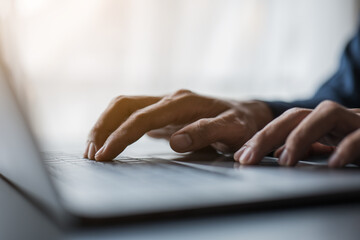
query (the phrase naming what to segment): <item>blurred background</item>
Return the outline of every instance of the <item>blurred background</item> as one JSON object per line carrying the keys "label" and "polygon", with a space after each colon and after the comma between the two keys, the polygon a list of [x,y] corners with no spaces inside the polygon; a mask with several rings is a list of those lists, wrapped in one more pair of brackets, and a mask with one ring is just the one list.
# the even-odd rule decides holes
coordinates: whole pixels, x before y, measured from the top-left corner
{"label": "blurred background", "polygon": [[36,133],[41,141],[55,147],[67,145],[82,148],[89,130],[111,99],[117,95],[132,94],[156,95],[170,93],[180,88],[186,88],[202,94],[239,99],[274,99],[289,100],[309,97],[323,81],[335,72],[342,49],[356,29],[359,10],[359,0],[155,0],[5,0],[0,7],[4,17],[0,30],[7,60],[13,71],[21,97],[27,108]]}

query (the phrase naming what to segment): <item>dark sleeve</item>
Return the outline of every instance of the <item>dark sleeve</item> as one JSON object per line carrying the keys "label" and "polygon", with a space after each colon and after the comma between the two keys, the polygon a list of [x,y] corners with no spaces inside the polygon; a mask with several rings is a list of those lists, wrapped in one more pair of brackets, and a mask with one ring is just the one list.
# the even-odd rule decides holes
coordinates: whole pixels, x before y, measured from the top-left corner
{"label": "dark sleeve", "polygon": [[356,108],[360,107],[360,27],[359,27],[355,36],[347,45],[342,55],[339,67],[335,74],[318,89],[312,98],[304,100],[299,100],[291,102],[273,101],[265,101],[269,106],[273,113],[274,117],[281,115],[285,111],[293,107],[314,108],[321,102],[325,100],[332,100],[350,108]]}

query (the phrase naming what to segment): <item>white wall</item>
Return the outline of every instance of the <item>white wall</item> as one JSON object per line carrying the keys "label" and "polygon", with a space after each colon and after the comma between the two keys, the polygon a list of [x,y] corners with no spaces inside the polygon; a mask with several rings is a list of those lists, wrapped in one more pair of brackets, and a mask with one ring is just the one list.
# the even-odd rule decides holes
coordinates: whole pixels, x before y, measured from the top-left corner
{"label": "white wall", "polygon": [[286,100],[310,96],[319,84],[335,70],[341,50],[355,29],[358,12],[357,1],[352,0],[157,0],[16,0],[11,8],[11,25],[6,29],[12,37],[8,44],[17,49],[16,66],[21,66],[21,79],[30,112],[38,134],[45,139],[81,143],[85,140],[88,130],[113,96],[121,94],[164,94],[180,88],[188,88],[202,93],[241,99],[253,98],[280,99]]}

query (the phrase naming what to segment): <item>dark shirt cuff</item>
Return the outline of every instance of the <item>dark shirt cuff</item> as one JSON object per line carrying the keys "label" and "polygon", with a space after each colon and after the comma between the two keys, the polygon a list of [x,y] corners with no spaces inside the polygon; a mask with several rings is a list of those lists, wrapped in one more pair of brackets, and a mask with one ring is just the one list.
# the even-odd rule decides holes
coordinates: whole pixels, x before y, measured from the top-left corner
{"label": "dark shirt cuff", "polygon": [[312,109],[316,107],[321,100],[320,99],[316,99],[312,98],[314,99],[302,100],[300,100],[291,102],[277,101],[262,101],[267,104],[272,112],[274,118],[278,117],[279,116],[287,110],[295,107]]}

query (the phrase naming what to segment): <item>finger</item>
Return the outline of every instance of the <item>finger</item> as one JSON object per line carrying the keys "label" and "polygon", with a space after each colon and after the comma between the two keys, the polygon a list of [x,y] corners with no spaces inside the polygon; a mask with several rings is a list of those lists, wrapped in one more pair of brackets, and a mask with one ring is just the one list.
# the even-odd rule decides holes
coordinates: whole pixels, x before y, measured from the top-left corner
{"label": "finger", "polygon": [[331,132],[331,131],[340,133],[346,135],[356,129],[360,126],[359,116],[356,114],[331,101],[324,101],[303,121],[294,129],[286,140],[285,149],[280,157],[279,162],[281,164],[290,166],[296,164],[299,159],[307,152],[312,144],[320,139],[325,135]]}
{"label": "finger", "polygon": [[[306,157],[312,156],[327,155],[332,153],[335,149],[335,147],[334,146],[330,146],[319,143],[315,143],[313,144],[312,144],[309,150],[306,154]],[[283,145],[274,152],[274,157],[275,157],[279,158],[285,148],[285,145]]]}
{"label": "finger", "polygon": [[331,157],[328,163],[329,167],[342,167],[349,163],[352,163],[358,160],[359,160],[360,156],[360,129],[357,130],[350,134],[345,138],[343,140],[339,145],[334,153]]}
{"label": "finger", "polygon": [[[89,146],[91,142],[94,144],[96,149],[100,149],[103,144],[110,134],[115,130],[135,111],[142,108],[152,104],[160,100],[160,97],[140,97],[136,96],[130,97],[120,96],[111,101],[107,109],[103,112],[90,132],[88,138]],[[89,148],[87,154],[90,159],[94,159],[89,157],[91,148]]]}
{"label": "finger", "polygon": [[348,109],[351,111],[357,114],[360,114],[360,108],[355,108],[351,109]]}
{"label": "finger", "polygon": [[155,131],[151,131],[147,133],[146,133],[149,137],[157,139],[164,139],[169,140],[172,134],[170,132],[163,130],[157,130]]}
{"label": "finger", "polygon": [[114,158],[124,150],[129,145],[136,141],[148,131],[164,127],[170,124],[182,124],[196,120],[201,117],[208,117],[215,116],[224,111],[228,108],[228,105],[213,99],[198,96],[187,91],[185,92],[178,92],[173,95],[164,98],[160,101],[143,109],[138,111],[132,115],[116,130],[109,136],[104,145],[95,156],[96,160],[103,161],[109,160]]}
{"label": "finger", "polygon": [[214,142],[216,143],[212,143],[210,146],[212,149],[217,151],[218,152],[225,154],[230,154],[232,153],[239,148],[239,146],[237,147],[232,146],[228,144],[226,144],[222,142]]}
{"label": "finger", "polygon": [[159,129],[152,130],[148,132],[147,131],[147,135],[153,138],[160,138],[169,140],[171,136],[172,135],[184,126],[176,126],[170,125],[172,126],[167,126],[163,128]]}
{"label": "finger", "polygon": [[264,128],[256,134],[239,150],[234,154],[235,161],[238,161],[243,164],[257,164],[262,160],[265,155],[274,150],[283,144],[291,131],[306,117],[310,114],[311,110],[298,108],[294,108],[287,111],[279,117],[271,122]]}
{"label": "finger", "polygon": [[282,153],[285,148],[284,144],[283,146],[279,147],[274,153],[274,157],[279,158],[279,157]]}
{"label": "finger", "polygon": [[[197,121],[186,126],[171,136],[170,141],[170,145],[173,150],[177,152],[186,152],[198,150],[211,145],[219,147],[221,151],[228,150],[235,148],[234,145],[238,146],[243,144],[256,130],[256,125],[248,126],[242,117],[235,114],[233,110],[229,110],[213,118],[204,118]],[[224,145],[229,146],[225,149]]]}
{"label": "finger", "polygon": [[91,142],[89,146],[89,150],[88,155],[89,159],[94,159],[96,151],[97,151],[95,144]]}
{"label": "finger", "polygon": [[85,152],[84,150],[83,158],[88,158],[88,153],[90,144],[88,141],[86,144]]}
{"label": "finger", "polygon": [[308,152],[307,156],[317,156],[326,155],[330,154],[334,152],[336,148],[335,146],[330,146],[319,143],[316,143],[312,144]]}

